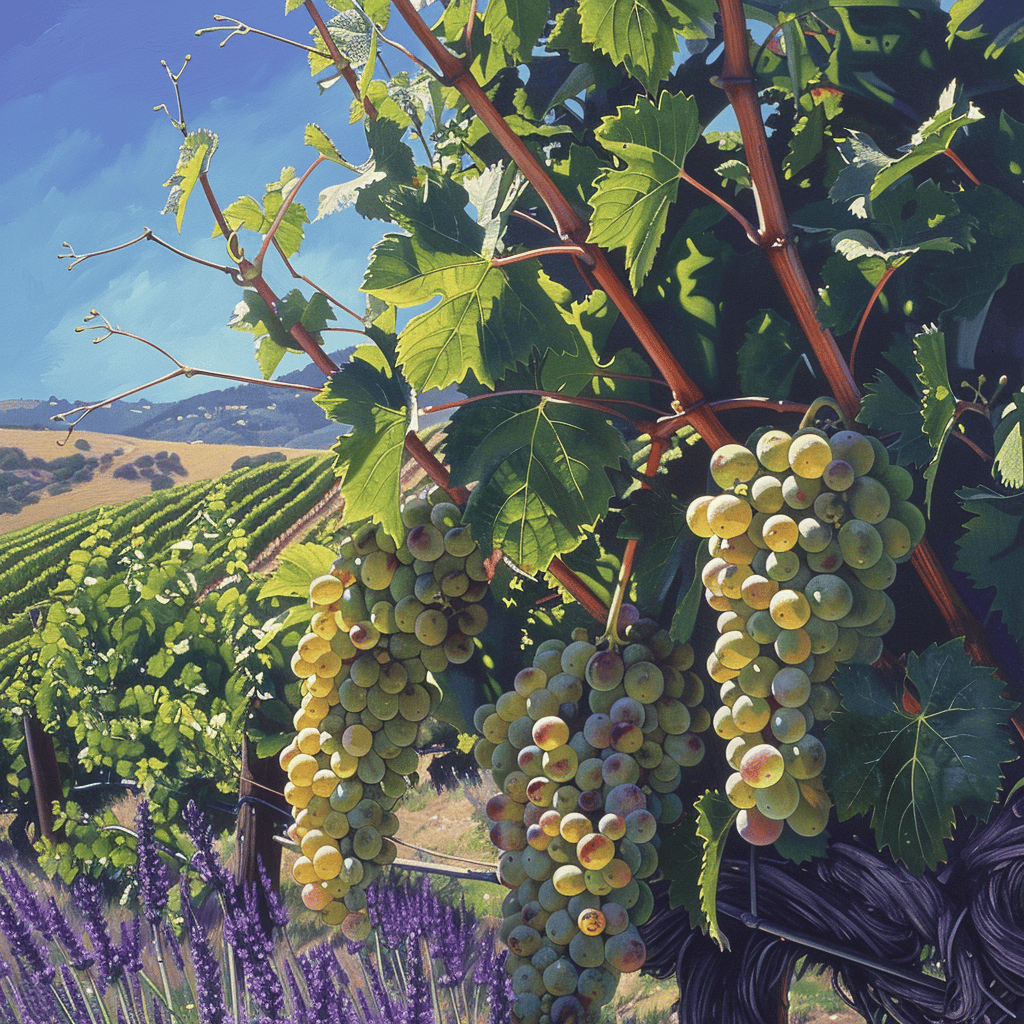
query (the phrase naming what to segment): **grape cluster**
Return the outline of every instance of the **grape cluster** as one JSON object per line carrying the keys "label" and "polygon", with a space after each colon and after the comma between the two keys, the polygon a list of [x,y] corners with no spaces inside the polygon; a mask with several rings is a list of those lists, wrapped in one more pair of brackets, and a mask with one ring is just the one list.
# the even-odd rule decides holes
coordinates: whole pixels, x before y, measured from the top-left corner
{"label": "grape cluster", "polygon": [[330,572],[310,584],[311,628],[300,640],[290,667],[302,681],[302,702],[293,719],[296,735],[279,755],[288,778],[284,793],[294,812],[290,835],[302,848],[292,870],[305,904],[356,942],[369,934],[365,889],[396,856],[397,807],[419,762],[415,746],[421,723],[437,706],[443,694],[432,676],[451,664],[467,662],[488,619],[481,601],[488,588],[483,556],[461,523],[460,509],[446,500],[414,498],[403,507],[402,518],[408,531],[400,547],[381,527],[366,526],[344,542]]}
{"label": "grape cluster", "polygon": [[739,444],[727,444],[713,453],[710,469],[722,493],[698,497],[688,506],[687,521],[694,534],[706,538],[710,558],[702,573],[706,602],[719,613],[717,644],[707,660],[708,675],[719,685],[722,704],[714,716],[714,729],[727,743],[727,760],[734,771],[726,783],[726,794],[739,811],[736,828],[749,843],[766,846],[780,837],[786,821],[801,836],[817,835],[826,827],[831,804],[819,781],[826,754],[820,740],[810,731],[818,721],[827,720],[839,704],[831,681],[837,662],[874,663],[882,654],[882,637],[894,624],[895,608],[885,589],[895,580],[897,564],[908,559],[925,532],[923,515],[909,501],[914,481],[904,468],[890,464],[886,449],[878,440],[847,429],[830,436],[809,426],[793,434],[771,429],[758,438],[754,452]]}
{"label": "grape cluster", "polygon": [[[679,644],[650,620],[638,620],[625,627],[627,645],[620,651],[592,644],[580,629],[569,643],[550,639],[538,645],[532,665],[515,675],[514,688],[476,711],[475,726],[482,735],[474,751],[481,766],[490,770],[500,791],[487,804],[492,843],[499,849],[498,878],[510,891],[503,903],[499,936],[510,947],[506,963],[515,995],[513,1018],[521,1024],[596,1020],[600,1007],[612,999],[620,973],[638,971],[647,957],[638,929],[653,911],[653,896],[645,881],[658,867],[657,823],[674,823],[684,807],[676,792],[683,768],[700,762],[705,747],[698,733],[710,727],[710,714],[700,705],[705,687],[691,668],[694,656],[689,644]],[[636,610],[626,605],[625,617],[637,620]]]}

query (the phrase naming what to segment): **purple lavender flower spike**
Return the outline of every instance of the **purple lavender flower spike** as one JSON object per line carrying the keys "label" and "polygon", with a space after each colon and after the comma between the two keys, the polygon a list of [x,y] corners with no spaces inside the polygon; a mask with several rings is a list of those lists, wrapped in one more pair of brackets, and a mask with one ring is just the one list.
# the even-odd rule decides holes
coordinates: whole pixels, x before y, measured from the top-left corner
{"label": "purple lavender flower spike", "polygon": [[0,868],[0,880],[7,892],[14,907],[30,926],[41,933],[45,939],[50,940],[49,924],[45,911],[45,903],[29,890],[20,874],[13,870],[9,871]]}
{"label": "purple lavender flower spike", "polygon": [[70,1004],[73,1015],[74,1024],[91,1024],[91,1020],[87,1005],[78,979],[72,971],[66,964],[62,964],[60,968],[61,976]]}
{"label": "purple lavender flower spike", "polygon": [[270,919],[273,925],[284,928],[288,923],[291,916],[279,892],[275,890],[261,857],[258,862],[259,879],[265,899]]}
{"label": "purple lavender flower spike", "polygon": [[213,831],[208,825],[194,801],[189,801],[182,813],[187,832],[196,848],[196,853],[191,860],[203,881],[213,884],[219,890],[230,887],[235,883],[231,873],[222,863],[214,848],[215,837]]}
{"label": "purple lavender flower spike", "polygon": [[178,971],[184,973],[185,968],[180,943],[171,926],[165,922],[160,925],[164,938],[164,947],[169,951]]}
{"label": "purple lavender flower spike", "polygon": [[139,805],[136,817],[136,824],[138,836],[136,876],[138,882],[140,899],[143,907],[144,916],[153,926],[159,921],[167,905],[171,882],[171,875],[167,866],[161,858],[157,848],[152,817],[147,800],[142,800]]}
{"label": "purple lavender flower spike", "polygon": [[51,983],[56,973],[55,969],[33,939],[28,927],[5,897],[0,894],[0,930],[5,936],[12,951],[24,969],[34,978],[38,978],[47,986]]}
{"label": "purple lavender flower spike", "polygon": [[408,976],[407,1005],[403,1024],[435,1024],[433,1005],[421,955],[419,938],[414,936],[408,940],[407,972]]}
{"label": "purple lavender flower spike", "polygon": [[388,993],[384,980],[378,970],[371,965],[367,969],[366,973],[372,995],[382,1018],[386,1020],[397,1020],[399,1016]]}
{"label": "purple lavender flower spike", "polygon": [[122,969],[107,928],[99,885],[91,881],[85,875],[80,875],[74,884],[73,891],[79,912],[85,923],[93,948],[97,970],[97,980],[101,995],[105,992],[108,985],[119,977]]}
{"label": "purple lavender flower spike", "polygon": [[128,921],[123,921],[121,925],[121,942],[117,952],[118,961],[128,973],[137,973],[142,970],[141,951],[141,922],[137,916]]}
{"label": "purple lavender flower spike", "polygon": [[272,967],[273,943],[266,934],[260,919],[258,902],[254,888],[250,888],[243,893],[237,885],[234,897],[228,900],[224,928],[225,941],[229,942],[242,965],[246,986],[259,1006],[272,1017],[284,1015],[284,992],[280,982]]}
{"label": "purple lavender flower spike", "polygon": [[163,1012],[159,1003],[160,1002],[154,1001],[152,1008],[152,1018],[153,1024],[165,1024]]}
{"label": "purple lavender flower spike", "polygon": [[187,895],[183,893],[182,904],[189,940],[196,981],[197,1007],[202,1024],[226,1024],[229,1018],[225,1004],[221,980],[220,965],[211,952],[205,935],[196,918],[195,909]]}
{"label": "purple lavender flower spike", "polygon": [[51,895],[48,899],[45,911],[52,940],[58,941],[63,948],[73,968],[77,971],[85,971],[95,963],[95,959],[89,952],[82,941],[79,933],[68,921],[66,916],[60,909],[55,899]]}
{"label": "purple lavender flower spike", "polygon": [[306,1012],[306,1003],[295,975],[290,963],[285,960],[285,973],[291,999],[293,1004],[296,1009],[296,1019],[303,1020],[309,1016]]}

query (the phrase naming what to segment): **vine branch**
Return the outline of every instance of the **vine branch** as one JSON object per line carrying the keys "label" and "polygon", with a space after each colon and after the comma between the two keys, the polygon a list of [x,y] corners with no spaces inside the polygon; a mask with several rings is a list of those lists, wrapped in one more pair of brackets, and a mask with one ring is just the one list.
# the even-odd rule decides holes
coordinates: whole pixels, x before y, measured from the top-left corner
{"label": "vine branch", "polygon": [[217,264],[193,255],[177,248],[159,237],[148,227],[144,227],[142,234],[132,240],[104,249],[79,255],[74,250],[72,245],[66,241],[62,242],[62,248],[67,248],[70,252],[57,254],[58,260],[69,259],[68,270],[91,258],[112,253],[131,246],[143,241],[152,241],[187,260],[209,268],[217,270],[230,276],[238,283],[236,267]]}

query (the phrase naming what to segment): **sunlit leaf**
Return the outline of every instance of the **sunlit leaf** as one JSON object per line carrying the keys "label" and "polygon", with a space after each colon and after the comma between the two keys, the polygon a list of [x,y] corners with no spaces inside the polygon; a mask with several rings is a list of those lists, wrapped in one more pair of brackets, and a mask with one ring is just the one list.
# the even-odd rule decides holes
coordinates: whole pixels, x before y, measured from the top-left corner
{"label": "sunlit leaf", "polygon": [[179,147],[179,157],[174,173],[164,184],[169,191],[165,206],[162,212],[175,214],[177,231],[180,232],[188,200],[201,174],[207,171],[212,157],[218,145],[218,138],[216,134],[204,129],[190,132]]}
{"label": "sunlit leaf", "polygon": [[738,810],[719,791],[707,791],[696,803],[698,814],[697,835],[704,840],[704,852],[700,877],[701,907],[706,919],[706,931],[724,952],[731,948],[728,939],[718,924],[717,897],[718,879],[726,841],[732,832]]}

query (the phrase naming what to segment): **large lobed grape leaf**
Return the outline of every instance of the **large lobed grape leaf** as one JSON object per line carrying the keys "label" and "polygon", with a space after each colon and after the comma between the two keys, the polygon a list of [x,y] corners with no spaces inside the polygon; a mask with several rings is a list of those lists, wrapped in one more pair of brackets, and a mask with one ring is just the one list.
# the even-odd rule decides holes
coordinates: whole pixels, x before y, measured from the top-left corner
{"label": "large lobed grape leaf", "polygon": [[894,698],[891,686],[870,665],[842,665],[836,677],[843,705],[825,732],[829,759],[825,778],[841,821],[870,810],[878,849],[888,846],[894,856],[916,874],[945,860],[944,840],[952,835],[955,809],[985,820],[997,795],[1002,777],[999,764],[1014,757],[1008,736],[999,738],[1015,705],[1000,696],[1003,685],[990,669],[974,665],[964,653],[961,639],[908,656],[907,676],[918,692],[921,710],[911,715]]}
{"label": "large lobed grape leaf", "polygon": [[977,589],[996,588],[991,608],[1001,613],[1006,627],[1019,643],[1024,644],[1024,574],[1020,571],[1024,558],[1024,494],[1005,496],[983,488],[964,488],[957,492],[966,509],[975,515],[967,522],[963,535],[958,539],[959,552],[955,564],[956,569],[967,574]]}
{"label": "large lobed grape leaf", "polygon": [[404,455],[405,436],[410,424],[410,412],[403,389],[393,369],[377,347],[363,344],[356,349],[350,362],[333,375],[314,401],[324,409],[329,419],[351,426],[349,433],[340,436],[333,450],[336,455],[336,471],[342,479],[346,523],[369,518],[381,524],[392,537],[402,537],[403,529],[400,513],[400,476]]}
{"label": "large lobed grape leaf", "polygon": [[530,571],[546,568],[553,557],[576,547],[607,509],[613,490],[605,468],[617,467],[619,459],[629,457],[621,436],[599,412],[532,395],[500,394],[460,408],[453,417],[444,449],[451,465],[451,482],[457,486],[479,481],[471,495],[464,515],[482,549],[500,548],[520,566]]}
{"label": "large lobed grape leaf", "polygon": [[625,163],[625,168],[605,170],[595,183],[596,191],[591,200],[594,213],[589,240],[609,248],[624,247],[633,290],[638,289],[651,268],[666,224],[669,206],[676,200],[684,160],[701,133],[696,101],[683,95],[664,92],[657,105],[642,96],[633,107],[620,107],[616,116],[604,118],[594,135],[605,149]]}
{"label": "large lobed grape leaf", "polygon": [[470,371],[489,388],[504,372],[525,361],[537,345],[558,352],[575,350],[575,342],[563,312],[569,301],[569,292],[544,274],[535,260],[495,268],[489,254],[482,253],[485,231],[465,212],[469,197],[460,184],[432,175],[420,192],[407,189],[390,200],[393,217],[409,234],[388,234],[373,249],[361,290],[402,307],[418,306],[439,297],[437,304],[412,318],[400,334],[398,359],[409,382],[420,392],[462,382]]}

